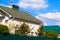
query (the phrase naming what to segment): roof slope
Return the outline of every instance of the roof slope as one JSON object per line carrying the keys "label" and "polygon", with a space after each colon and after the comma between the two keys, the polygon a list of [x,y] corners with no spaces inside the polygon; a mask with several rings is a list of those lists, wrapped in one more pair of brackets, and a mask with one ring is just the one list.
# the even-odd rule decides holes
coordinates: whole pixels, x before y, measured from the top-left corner
{"label": "roof slope", "polygon": [[3,13],[1,12],[0,12],[1,15]]}
{"label": "roof slope", "polygon": [[16,17],[17,18],[23,19],[35,22],[41,23],[42,22],[29,14],[28,13],[17,10],[14,10],[14,9],[2,6],[0,6],[0,8],[1,8],[7,12],[11,15]]}

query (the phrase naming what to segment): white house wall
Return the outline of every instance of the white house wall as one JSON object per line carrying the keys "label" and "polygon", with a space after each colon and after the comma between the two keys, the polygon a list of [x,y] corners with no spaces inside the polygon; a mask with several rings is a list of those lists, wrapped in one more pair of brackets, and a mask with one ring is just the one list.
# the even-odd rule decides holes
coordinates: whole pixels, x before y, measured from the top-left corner
{"label": "white house wall", "polygon": [[5,18],[1,21],[3,22],[0,22],[2,24],[6,25],[6,24],[5,20],[9,20],[9,19],[6,15]]}
{"label": "white house wall", "polygon": [[[21,25],[21,24],[25,23],[23,21],[19,21],[10,19],[10,21],[8,17],[5,17],[3,21],[2,20],[2,24],[3,24],[7,25],[10,31],[10,33],[14,34],[15,32],[15,27],[17,24],[19,28]],[[35,32],[37,32],[37,30],[41,25],[36,24],[27,22],[25,22],[28,26],[29,24],[29,26],[31,30],[31,32],[33,32],[33,35],[36,36]],[[6,22],[5,24],[5,20],[8,20],[7,24]],[[31,33],[29,34],[27,35],[31,35]]]}

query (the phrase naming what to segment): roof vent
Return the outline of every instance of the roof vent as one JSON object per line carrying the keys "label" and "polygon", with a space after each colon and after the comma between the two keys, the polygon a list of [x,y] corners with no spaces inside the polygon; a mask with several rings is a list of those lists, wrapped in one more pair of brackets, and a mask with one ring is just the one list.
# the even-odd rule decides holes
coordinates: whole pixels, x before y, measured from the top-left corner
{"label": "roof vent", "polygon": [[12,8],[15,9],[19,10],[19,6],[15,5],[12,5]]}

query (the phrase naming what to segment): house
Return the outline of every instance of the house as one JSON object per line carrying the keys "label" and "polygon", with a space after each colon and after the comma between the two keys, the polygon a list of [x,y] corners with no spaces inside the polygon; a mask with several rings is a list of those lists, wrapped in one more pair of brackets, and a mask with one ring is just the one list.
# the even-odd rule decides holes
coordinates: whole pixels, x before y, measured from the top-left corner
{"label": "house", "polygon": [[[33,35],[36,36],[35,32],[37,32],[37,29],[43,25],[43,22],[37,19],[31,15],[26,12],[23,12],[23,11],[19,10],[19,7],[15,5],[12,5],[12,8],[9,8],[4,6],[0,6],[0,14],[1,14],[1,17],[0,17],[1,19],[0,19],[0,24],[4,24],[4,25],[7,25],[10,31],[10,33],[14,34],[15,32],[14,31],[16,26],[17,28],[21,26],[21,24],[23,24],[24,22],[29,25],[30,29],[32,29],[31,32],[33,32]],[[30,34],[30,35],[32,35]],[[17,26],[18,25],[18,26]],[[32,28],[33,28],[33,29]],[[17,30],[18,30],[18,29]]]}

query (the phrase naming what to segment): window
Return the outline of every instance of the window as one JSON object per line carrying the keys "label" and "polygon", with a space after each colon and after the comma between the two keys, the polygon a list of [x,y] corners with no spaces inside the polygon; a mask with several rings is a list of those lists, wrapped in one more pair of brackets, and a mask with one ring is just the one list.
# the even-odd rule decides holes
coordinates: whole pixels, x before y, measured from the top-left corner
{"label": "window", "polygon": [[5,17],[1,11],[0,13],[0,22],[2,22],[2,21]]}
{"label": "window", "polygon": [[0,21],[1,23],[3,19],[1,15],[0,17]]}

